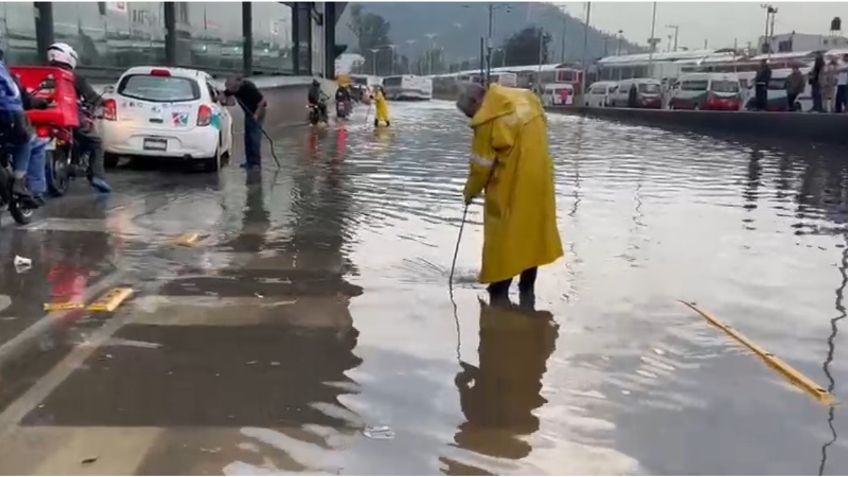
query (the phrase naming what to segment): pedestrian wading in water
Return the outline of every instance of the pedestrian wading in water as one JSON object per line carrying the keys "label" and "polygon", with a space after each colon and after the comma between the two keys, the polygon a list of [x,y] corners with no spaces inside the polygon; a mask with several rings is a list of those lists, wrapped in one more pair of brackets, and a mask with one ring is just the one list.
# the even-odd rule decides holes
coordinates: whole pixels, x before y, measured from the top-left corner
{"label": "pedestrian wading in water", "polygon": [[479,281],[487,284],[492,304],[509,304],[508,293],[513,277],[520,276],[519,289],[522,303],[532,305],[535,295],[534,288],[538,267],[552,262],[563,255],[561,243],[556,221],[553,163],[548,150],[545,114],[538,97],[528,90],[492,85],[487,89],[473,83],[464,90],[457,102],[457,107],[470,118],[473,131],[472,158],[464,192],[466,205],[479,194],[484,193],[484,240]]}

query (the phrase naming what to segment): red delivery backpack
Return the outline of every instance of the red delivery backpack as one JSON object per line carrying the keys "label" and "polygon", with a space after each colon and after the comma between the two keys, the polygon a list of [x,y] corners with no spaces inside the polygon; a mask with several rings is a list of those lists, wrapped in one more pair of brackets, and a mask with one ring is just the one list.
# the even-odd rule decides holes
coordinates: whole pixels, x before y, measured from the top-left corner
{"label": "red delivery backpack", "polygon": [[51,107],[41,110],[34,109],[26,111],[31,123],[35,126],[49,126],[61,128],[79,128],[79,118],[77,100],[77,94],[75,89],[74,74],[67,70],[57,67],[29,66],[14,66],[9,68],[10,72],[16,76],[20,84],[29,94],[52,102]]}

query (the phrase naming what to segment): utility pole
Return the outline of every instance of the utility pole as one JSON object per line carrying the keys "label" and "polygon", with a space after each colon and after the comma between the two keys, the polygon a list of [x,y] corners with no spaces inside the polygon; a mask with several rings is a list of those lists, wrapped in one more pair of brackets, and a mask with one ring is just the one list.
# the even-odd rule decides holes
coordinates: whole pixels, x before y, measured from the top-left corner
{"label": "utility pole", "polygon": [[763,41],[763,52],[770,56],[772,49],[772,39],[769,33],[769,26],[771,22],[772,34],[773,36],[774,20],[774,16],[777,12],[777,9],[770,4],[760,4],[761,8],[765,9],[766,13],[765,24],[765,29]]}
{"label": "utility pole", "polygon": [[652,70],[653,56],[657,40],[654,36],[655,34],[655,28],[656,16],[657,2],[654,0],[652,8],[652,14],[651,33],[649,41],[650,45],[649,59],[649,63],[648,67],[650,76],[653,72]]}
{"label": "utility pole", "polygon": [[380,50],[377,48],[371,48],[373,49],[368,50],[372,52],[372,72],[373,76],[377,76],[376,62],[377,64],[377,52]]}
{"label": "utility pole", "polygon": [[566,57],[566,44],[567,26],[567,22],[568,16],[563,12],[564,17],[563,18],[562,32],[561,43],[561,49],[560,62],[565,65]]}
{"label": "utility pole", "polygon": [[617,33],[618,33],[618,40],[617,47],[616,56],[620,56],[621,55],[622,47],[623,34],[623,30],[619,29]]}
{"label": "utility pole", "polygon": [[582,63],[582,67],[581,90],[581,95],[585,94],[586,84],[587,62],[588,48],[588,35],[590,20],[591,6],[591,2],[587,2],[586,11],[586,16],[584,26],[583,56]]}
{"label": "utility pole", "polygon": [[494,6],[491,2],[488,6],[488,32],[486,50],[486,72],[484,86],[488,86],[491,78],[492,61],[493,23]]}
{"label": "utility pole", "polygon": [[665,28],[673,29],[674,31],[674,36],[673,51],[677,51],[678,47],[678,43],[679,25],[670,24],[665,26],[667,27]]}

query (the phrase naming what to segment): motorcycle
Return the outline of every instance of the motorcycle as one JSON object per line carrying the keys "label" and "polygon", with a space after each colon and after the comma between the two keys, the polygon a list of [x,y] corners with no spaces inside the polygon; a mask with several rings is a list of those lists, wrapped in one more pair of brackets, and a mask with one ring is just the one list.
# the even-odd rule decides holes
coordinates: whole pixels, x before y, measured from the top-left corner
{"label": "motorcycle", "polygon": [[322,113],[321,108],[316,104],[309,104],[307,105],[309,121],[313,126],[318,124],[320,122],[328,123],[328,118],[326,117],[326,113]]}
{"label": "motorcycle", "polygon": [[[68,190],[73,179],[84,177],[89,180],[91,179],[90,161],[90,150],[81,152],[78,144],[74,138],[73,129],[48,126],[36,127],[37,135],[50,141],[47,148],[45,161],[47,185],[50,193],[56,197],[63,196]],[[93,115],[86,109],[81,109],[81,116],[85,116],[84,121],[93,121]]]}
{"label": "motorcycle", "polygon": [[0,137],[0,208],[7,207],[13,219],[20,225],[25,225],[31,222],[37,204],[32,203],[31,199],[25,198],[13,193],[12,189],[14,181],[14,177],[12,171],[12,162],[11,153],[6,149],[4,141]]}
{"label": "motorcycle", "polygon": [[345,119],[348,117],[350,110],[350,106],[349,101],[343,100],[336,100],[336,108],[337,118],[341,119]]}

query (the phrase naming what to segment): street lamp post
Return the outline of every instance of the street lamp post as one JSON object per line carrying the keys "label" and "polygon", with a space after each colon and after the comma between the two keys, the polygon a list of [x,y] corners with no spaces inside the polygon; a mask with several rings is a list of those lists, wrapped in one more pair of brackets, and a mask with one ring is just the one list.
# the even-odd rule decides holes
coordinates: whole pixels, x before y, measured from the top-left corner
{"label": "street lamp post", "polygon": [[377,60],[377,53],[379,50],[379,48],[373,48],[368,50],[372,53],[372,72],[373,76],[377,76],[377,70],[376,66]]}
{"label": "street lamp post", "polygon": [[618,33],[618,40],[617,45],[616,56],[620,56],[621,55],[622,47],[623,34],[623,30],[619,29],[617,33]]}
{"label": "street lamp post", "polygon": [[673,29],[674,31],[674,38],[673,51],[677,52],[678,45],[678,41],[679,25],[670,24],[665,26],[667,27],[665,28]]}
{"label": "street lamp post", "polygon": [[432,75],[433,57],[432,59],[433,51],[435,48],[435,38],[439,36],[434,33],[428,33],[424,35],[430,40],[430,48],[427,53],[428,57],[428,75]]}
{"label": "street lamp post", "polygon": [[405,41],[407,44],[409,48],[408,47],[407,66],[407,74],[411,74],[411,62],[410,62],[412,55],[412,49],[413,45],[417,42],[413,39],[409,39]]}
{"label": "street lamp post", "polygon": [[654,37],[655,33],[656,11],[657,6],[657,2],[654,0],[652,8],[652,14],[651,33],[649,41],[650,45],[649,60],[648,71],[649,69],[649,77],[653,74],[652,68],[654,51],[657,41],[658,40]]}
{"label": "street lamp post", "polygon": [[586,9],[586,17],[584,25],[584,34],[583,51],[582,68],[581,89],[580,93],[581,95],[585,94],[585,91],[587,79],[587,61],[588,49],[587,51],[588,43],[588,33],[590,22],[591,2],[587,2]]}

